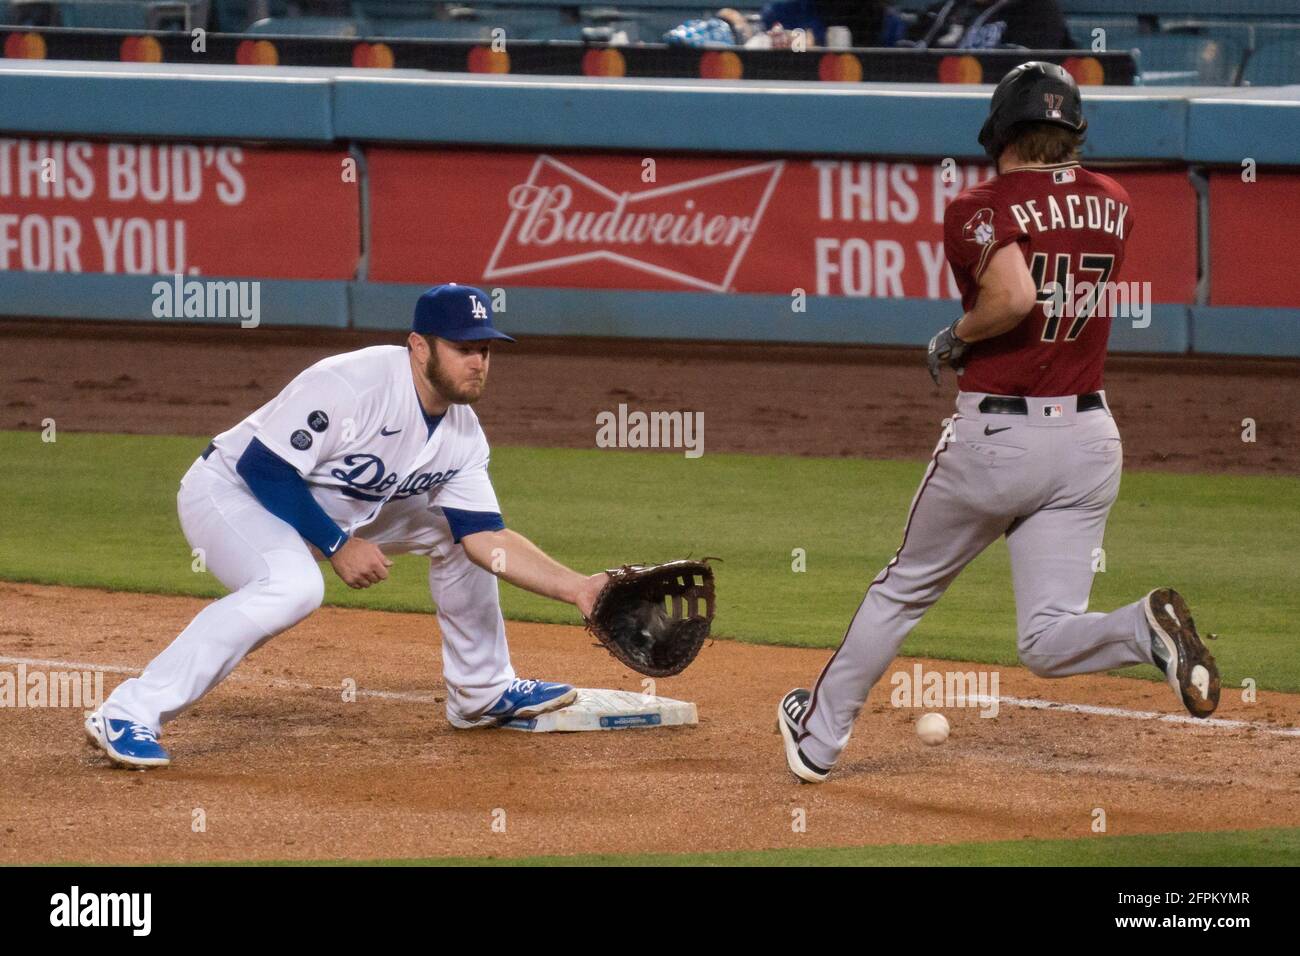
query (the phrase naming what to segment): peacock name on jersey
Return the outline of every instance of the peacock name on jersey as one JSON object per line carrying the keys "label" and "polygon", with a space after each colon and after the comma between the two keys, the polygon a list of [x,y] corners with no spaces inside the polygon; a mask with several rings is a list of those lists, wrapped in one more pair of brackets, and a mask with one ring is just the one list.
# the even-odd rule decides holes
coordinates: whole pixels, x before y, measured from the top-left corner
{"label": "peacock name on jersey", "polygon": [[1036,232],[1045,232],[1063,229],[1101,231],[1114,235],[1121,240],[1125,238],[1125,223],[1129,210],[1129,205],[1109,197],[1068,193],[1058,202],[1057,197],[1050,194],[1045,197],[1046,209],[1040,209],[1037,200],[1031,199],[1024,202],[1011,204],[1010,211],[1022,231],[1028,232],[1032,226]]}

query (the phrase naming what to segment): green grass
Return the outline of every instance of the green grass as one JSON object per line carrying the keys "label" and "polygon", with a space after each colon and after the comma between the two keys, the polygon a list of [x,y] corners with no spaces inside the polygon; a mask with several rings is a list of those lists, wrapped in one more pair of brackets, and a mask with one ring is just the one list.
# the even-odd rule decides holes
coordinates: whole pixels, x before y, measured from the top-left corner
{"label": "green grass", "polygon": [[1300,828],[1114,836],[1103,835],[1059,840],[1034,839],[946,844],[903,844],[856,847],[810,848],[670,854],[598,854],[521,857],[451,857],[345,860],[222,862],[212,866],[373,866],[392,867],[511,866],[537,867],[582,866],[1092,866],[1104,867],[1125,866],[1155,867],[1300,866]]}
{"label": "green grass", "polygon": [[[670,453],[503,448],[494,452],[493,476],[509,524],[564,561],[582,570],[690,555],[720,557],[717,633],[753,642],[828,647],[836,645],[867,584],[893,553],[924,462],[715,455],[692,460]],[[1097,575],[1092,607],[1104,610],[1131,601],[1155,585],[1171,583],[1188,595],[1203,629],[1222,633],[1215,650],[1230,686],[1250,676],[1263,688],[1300,691],[1300,574],[1296,569],[1296,541],[1300,539],[1300,478],[1177,475],[1128,472],[1106,536],[1107,573]],[[205,441],[182,437],[63,434],[47,445],[36,432],[0,432],[5,481],[0,487],[0,579],[206,596],[223,593],[214,578],[195,573],[175,515],[176,484]],[[1015,664],[1015,619],[1006,546],[999,542],[970,566],[910,637],[904,652],[1001,664]],[[327,572],[331,604],[409,611],[430,610],[422,560],[401,557],[389,582],[363,592],[351,592]],[[503,609],[511,619],[578,623],[575,610],[503,585]],[[792,572],[792,550],[806,550],[806,572]]]}
{"label": "green grass", "polygon": [[1261,830],[1121,836],[1098,835],[1079,839],[1010,841],[828,848],[813,848],[683,854],[546,856],[519,858],[444,858],[355,861],[278,861],[258,865],[470,866],[1037,866],[1300,866],[1300,828]]}

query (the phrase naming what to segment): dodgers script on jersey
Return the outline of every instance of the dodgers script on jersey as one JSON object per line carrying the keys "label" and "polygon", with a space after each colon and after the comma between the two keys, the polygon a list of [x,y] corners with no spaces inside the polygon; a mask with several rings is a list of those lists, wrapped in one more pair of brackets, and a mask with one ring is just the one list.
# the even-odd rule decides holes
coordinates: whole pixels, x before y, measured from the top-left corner
{"label": "dodgers script on jersey", "polygon": [[[1103,388],[1103,367],[1112,316],[1108,314],[1106,294],[1088,294],[1084,282],[1094,287],[1117,283],[1124,258],[1125,242],[1134,227],[1131,201],[1125,189],[1109,177],[1069,164],[1011,170],[960,194],[945,211],[945,250],[967,312],[976,304],[979,280],[994,252],[1009,243],[1018,242],[1040,294],[1036,308],[1011,332],[972,345],[958,380],[961,391],[1024,396],[1062,396],[1097,391]],[[1051,296],[1043,290],[1055,282],[1063,289],[1079,289],[1066,315],[1049,316],[1043,306]]]}
{"label": "dodgers script on jersey", "polygon": [[452,404],[431,436],[411,378],[408,351],[402,346],[375,346],[327,358],[304,370],[277,396],[233,428],[215,437],[212,459],[231,481],[241,482],[234,468],[253,437],[298,471],[325,512],[348,534],[374,519],[385,502],[427,493],[440,506],[479,512],[501,511],[488,474],[489,446],[474,411],[466,405]]}

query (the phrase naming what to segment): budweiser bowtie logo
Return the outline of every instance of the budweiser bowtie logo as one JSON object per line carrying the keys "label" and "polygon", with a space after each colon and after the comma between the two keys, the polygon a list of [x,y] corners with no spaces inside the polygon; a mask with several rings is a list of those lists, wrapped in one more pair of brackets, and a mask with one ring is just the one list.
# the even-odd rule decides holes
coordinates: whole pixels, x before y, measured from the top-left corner
{"label": "budweiser bowtie logo", "polygon": [[539,155],[526,181],[513,187],[507,197],[511,213],[484,272],[485,280],[548,272],[561,273],[567,267],[597,261],[613,262],[687,286],[726,292],[755,233],[784,166],[783,160],[753,165],[669,185],[654,185],[638,192],[616,192],[550,156]]}

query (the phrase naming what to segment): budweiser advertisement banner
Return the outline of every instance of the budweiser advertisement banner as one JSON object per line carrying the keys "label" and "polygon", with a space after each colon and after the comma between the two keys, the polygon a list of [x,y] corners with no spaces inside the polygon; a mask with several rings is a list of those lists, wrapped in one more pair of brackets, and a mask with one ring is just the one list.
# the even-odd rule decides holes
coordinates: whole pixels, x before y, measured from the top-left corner
{"label": "budweiser advertisement banner", "polygon": [[347,152],[265,149],[213,144],[149,144],[0,138],[0,271],[231,276],[276,279],[353,279],[360,248],[359,188]]}
{"label": "budweiser advertisement banner", "polygon": [[1228,306],[1300,307],[1300,287],[1296,279],[1294,248],[1297,214],[1300,209],[1300,175],[1270,172],[1247,173],[1237,170],[1210,174],[1210,304]]}
{"label": "budweiser advertisement banner", "polygon": [[[944,207],[962,188],[990,177],[991,167],[956,163],[770,159],[390,149],[368,151],[372,216],[370,279],[383,282],[462,282],[491,285],[790,294],[798,287],[813,295],[936,298],[958,296],[943,254],[942,226]],[[1191,302],[1196,281],[1196,198],[1184,172],[1122,169],[1113,173],[1131,193],[1136,218],[1123,279],[1150,283],[1155,302]]]}

